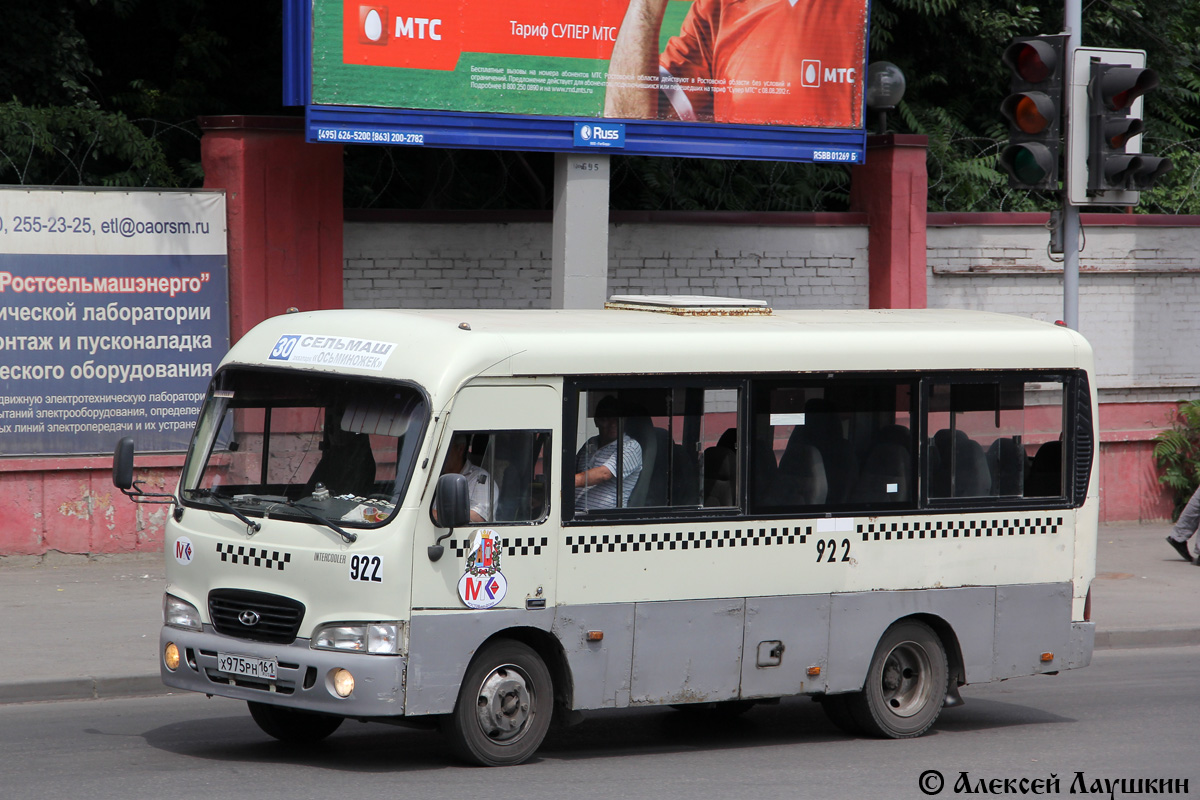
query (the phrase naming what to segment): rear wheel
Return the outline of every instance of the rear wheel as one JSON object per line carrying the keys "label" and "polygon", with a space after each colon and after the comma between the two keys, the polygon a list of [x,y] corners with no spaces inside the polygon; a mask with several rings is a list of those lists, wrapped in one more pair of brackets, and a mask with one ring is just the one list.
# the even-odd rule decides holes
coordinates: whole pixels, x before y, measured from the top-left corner
{"label": "rear wheel", "polygon": [[331,715],[302,711],[256,702],[248,702],[249,711],[253,719],[263,732],[285,743],[300,745],[317,743],[332,734],[343,722],[344,718]]}
{"label": "rear wheel", "polygon": [[849,696],[847,703],[855,721],[867,734],[887,738],[911,738],[921,735],[933,725],[943,707],[948,683],[947,659],[940,639],[926,624],[916,621],[903,621],[894,625],[886,631],[877,646],[863,691]]}
{"label": "rear wheel", "polygon": [[539,654],[521,642],[502,640],[489,645],[479,652],[468,668],[453,713],[447,718],[445,730],[455,754],[464,761],[485,766],[508,766],[522,763],[534,754],[544,738],[550,724],[553,708],[552,679]]}

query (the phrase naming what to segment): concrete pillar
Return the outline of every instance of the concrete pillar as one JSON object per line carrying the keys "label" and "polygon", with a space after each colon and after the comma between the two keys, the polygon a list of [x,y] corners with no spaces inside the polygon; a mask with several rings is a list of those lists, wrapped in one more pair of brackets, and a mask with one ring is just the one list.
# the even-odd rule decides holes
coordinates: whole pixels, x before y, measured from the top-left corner
{"label": "concrete pillar", "polygon": [[607,298],[610,156],[602,154],[557,153],[555,157],[555,174],[552,237],[551,308],[601,308]]}
{"label": "concrete pillar", "polygon": [[849,210],[867,212],[869,228],[869,308],[926,308],[926,216],[928,181],[926,166],[927,137],[922,135],[887,134],[868,137],[866,163],[853,168]]}
{"label": "concrete pillar", "polygon": [[295,307],[302,311],[343,307],[343,261],[342,146],[305,143],[302,118],[292,117],[202,116],[201,154],[206,188],[226,190],[228,227],[231,344],[257,323]]}

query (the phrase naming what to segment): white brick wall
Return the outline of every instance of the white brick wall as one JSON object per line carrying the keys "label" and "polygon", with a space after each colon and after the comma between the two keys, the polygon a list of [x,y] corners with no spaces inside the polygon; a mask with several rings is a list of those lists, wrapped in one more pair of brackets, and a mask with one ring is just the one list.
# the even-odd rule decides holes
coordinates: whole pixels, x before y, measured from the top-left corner
{"label": "white brick wall", "polygon": [[[743,225],[726,226],[619,224],[610,226],[608,294],[712,294],[767,299],[777,308],[851,308],[867,306],[867,233],[864,227],[798,228]],[[349,308],[394,307],[504,307],[523,308],[550,307],[550,223],[423,224],[419,223],[347,223],[344,230],[345,280],[344,304]]]}
{"label": "white brick wall", "polygon": [[[1095,347],[1099,382],[1108,400],[1170,401],[1200,393],[1200,343],[1195,320],[1200,302],[1200,228],[1133,227],[1085,225],[1086,247],[1080,259],[1080,328]],[[853,226],[807,227],[620,223],[610,226],[608,294],[716,294],[769,300],[775,308],[865,308],[868,304],[867,229]],[[496,307],[533,308],[550,306],[550,223],[346,223],[345,230],[345,307]],[[958,226],[928,228],[928,306],[993,310],[1052,321],[1063,317],[1061,267],[1046,256],[1047,231],[1035,226]]]}
{"label": "white brick wall", "polygon": [[[1200,384],[1200,352],[1196,310],[1200,301],[1200,228],[1097,226],[1085,226],[1085,247],[1079,258],[1079,327],[1096,352],[1097,378],[1108,400],[1170,401],[1195,395]],[[958,226],[927,229],[928,306],[974,308],[1024,315],[1050,321],[1063,318],[1062,269],[1046,255],[1048,232],[1035,226]]]}

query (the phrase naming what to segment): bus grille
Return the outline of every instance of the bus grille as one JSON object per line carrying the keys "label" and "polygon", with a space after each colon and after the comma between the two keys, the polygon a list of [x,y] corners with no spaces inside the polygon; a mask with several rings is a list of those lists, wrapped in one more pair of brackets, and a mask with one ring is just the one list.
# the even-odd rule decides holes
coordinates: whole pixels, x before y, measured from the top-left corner
{"label": "bus grille", "polygon": [[[227,636],[254,641],[287,644],[294,641],[305,612],[305,606],[296,600],[276,595],[240,589],[214,589],[209,594],[208,602],[210,618],[216,631]],[[253,624],[246,623],[257,618]]]}

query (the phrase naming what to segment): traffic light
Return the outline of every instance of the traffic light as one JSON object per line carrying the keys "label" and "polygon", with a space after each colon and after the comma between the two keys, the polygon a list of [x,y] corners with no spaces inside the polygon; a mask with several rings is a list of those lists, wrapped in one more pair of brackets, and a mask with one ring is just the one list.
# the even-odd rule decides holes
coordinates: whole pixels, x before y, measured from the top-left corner
{"label": "traffic light", "polygon": [[1173,167],[1168,158],[1145,155],[1130,146],[1131,140],[1143,133],[1144,125],[1142,118],[1131,113],[1135,101],[1159,86],[1158,74],[1152,69],[1094,61],[1090,65],[1089,103],[1088,194],[1092,195],[1108,191],[1138,191],[1151,188],[1160,177]]}
{"label": "traffic light", "polygon": [[1009,143],[1000,154],[999,163],[1010,175],[1010,185],[1018,188],[1054,190],[1058,188],[1061,117],[1063,107],[1066,35],[1018,37],[1005,49],[1002,61],[1011,71],[1010,93],[1001,104],[1001,111],[1009,123]]}

